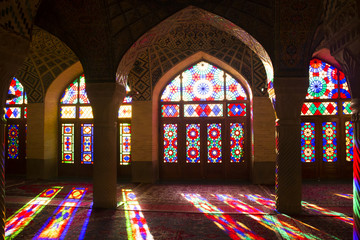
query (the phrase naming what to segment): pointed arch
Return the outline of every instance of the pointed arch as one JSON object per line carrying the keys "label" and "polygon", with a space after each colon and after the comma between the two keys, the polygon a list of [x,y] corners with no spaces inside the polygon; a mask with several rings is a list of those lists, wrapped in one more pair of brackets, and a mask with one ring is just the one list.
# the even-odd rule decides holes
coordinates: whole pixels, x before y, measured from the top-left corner
{"label": "pointed arch", "polygon": [[[182,61],[176,65],[163,75],[159,80],[153,89],[152,98],[152,151],[152,160],[154,165],[158,167],[159,159],[159,133],[160,121],[159,116],[160,100],[161,94],[164,88],[169,82],[173,78],[182,71],[191,65],[193,65],[201,61],[205,61],[211,64],[215,65],[224,71],[228,73],[241,82],[242,86],[244,86],[245,90],[248,94],[250,106],[249,116],[250,122],[249,131],[251,136],[253,135],[252,126],[253,113],[252,112],[253,96],[251,88],[249,84],[245,78],[237,71],[232,67],[217,58],[210,55],[204,52],[200,51]],[[250,137],[251,141],[250,146],[250,167],[253,162],[253,139],[254,138]]]}

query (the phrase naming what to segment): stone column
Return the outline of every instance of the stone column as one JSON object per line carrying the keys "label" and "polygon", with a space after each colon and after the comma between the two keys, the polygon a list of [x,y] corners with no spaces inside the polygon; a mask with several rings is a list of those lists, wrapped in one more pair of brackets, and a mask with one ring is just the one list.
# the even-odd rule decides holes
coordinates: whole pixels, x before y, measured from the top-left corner
{"label": "stone column", "polygon": [[94,119],[94,155],[93,178],[93,206],[96,208],[116,208],[117,204],[116,194],[117,176],[117,119],[118,109],[126,94],[125,87],[116,83],[109,82],[99,83],[92,83],[89,80],[86,87],[93,111]]}
{"label": "stone column", "polygon": [[297,214],[301,212],[301,154],[301,131],[300,118],[301,108],[305,98],[308,85],[308,78],[280,77],[275,78],[274,84],[276,99],[275,105],[276,117],[276,152],[277,156],[276,161],[275,185],[276,195],[276,207],[278,211],[287,214]]}
{"label": "stone column", "polygon": [[[17,70],[21,65],[25,59],[27,52],[29,48],[30,41],[25,38],[15,34],[6,32],[7,31],[0,27],[0,95],[0,106],[1,110],[4,106],[11,78],[14,76]],[[0,239],[5,239],[5,223],[6,219],[5,212],[5,165],[5,151],[4,147],[5,141],[5,121],[0,120]],[[3,111],[0,111],[0,119],[3,115]]]}

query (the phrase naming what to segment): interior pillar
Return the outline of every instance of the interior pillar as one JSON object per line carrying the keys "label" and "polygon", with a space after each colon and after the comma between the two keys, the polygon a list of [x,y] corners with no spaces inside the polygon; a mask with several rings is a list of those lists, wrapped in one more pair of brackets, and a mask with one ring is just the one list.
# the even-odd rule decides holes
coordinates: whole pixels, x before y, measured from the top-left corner
{"label": "interior pillar", "polygon": [[117,116],[119,107],[125,96],[125,87],[117,83],[108,82],[102,83],[91,83],[89,80],[86,87],[93,111],[94,119],[94,155],[93,178],[93,206],[97,208],[116,208],[117,204],[116,194],[117,174]]}
{"label": "interior pillar", "polygon": [[[17,70],[21,65],[25,59],[30,44],[30,40],[16,34],[7,32],[7,31],[0,27],[0,95],[0,106],[1,110],[5,106],[5,102],[9,85],[11,79],[15,74]],[[5,212],[5,151],[4,147],[5,143],[5,122],[2,120],[0,120],[0,239],[5,239],[5,223],[6,219]],[[0,112],[2,118],[3,114],[4,114],[2,110]]]}
{"label": "interior pillar", "polygon": [[275,105],[276,115],[276,152],[277,156],[276,161],[275,185],[276,195],[276,207],[278,211],[288,214],[297,214],[301,212],[301,187],[302,183],[301,170],[301,131],[300,118],[301,108],[305,98],[308,85],[308,78],[280,77],[274,79],[274,84],[276,99]]}

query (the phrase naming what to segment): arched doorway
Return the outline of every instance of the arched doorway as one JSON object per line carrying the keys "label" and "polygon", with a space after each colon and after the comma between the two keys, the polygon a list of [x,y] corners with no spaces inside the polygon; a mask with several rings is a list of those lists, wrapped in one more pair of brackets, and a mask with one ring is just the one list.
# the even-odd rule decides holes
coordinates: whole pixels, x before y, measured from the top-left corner
{"label": "arched doorway", "polygon": [[310,61],[309,72],[309,86],[307,95],[301,111],[302,118],[301,129],[301,154],[303,177],[315,179],[323,178],[352,178],[352,173],[353,149],[352,150],[353,129],[350,117],[351,112],[350,105],[351,96],[344,73],[335,67],[319,59],[315,58]]}
{"label": "arched doorway", "polygon": [[[59,137],[58,142],[59,150],[59,157],[58,166],[59,176],[65,176],[88,177],[92,176],[92,166],[95,160],[93,153],[94,144],[93,135],[94,129],[92,108],[86,92],[86,81],[83,73],[67,86],[61,95],[59,109]],[[132,97],[126,96],[118,111],[118,168],[119,178],[131,178],[131,137]],[[127,87],[128,92],[131,90]]]}
{"label": "arched doorway", "polygon": [[159,104],[160,134],[159,154],[160,164],[160,179],[249,179],[249,172],[251,151],[250,110],[250,94],[240,82],[219,68],[205,61],[201,61],[184,70],[169,82],[162,91]]}

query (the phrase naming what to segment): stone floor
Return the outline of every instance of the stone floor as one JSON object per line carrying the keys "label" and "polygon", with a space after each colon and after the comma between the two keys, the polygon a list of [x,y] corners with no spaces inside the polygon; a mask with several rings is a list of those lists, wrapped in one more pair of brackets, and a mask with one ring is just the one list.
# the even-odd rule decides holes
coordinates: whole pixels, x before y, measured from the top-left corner
{"label": "stone floor", "polygon": [[274,186],[239,184],[146,184],[118,183],[118,209],[92,209],[92,182],[80,181],[32,181],[8,180],[6,188],[6,236],[10,239],[188,239],[192,240],[207,239],[352,239],[352,182],[311,182],[303,184],[303,210],[300,215],[291,217],[277,212],[274,207]]}

